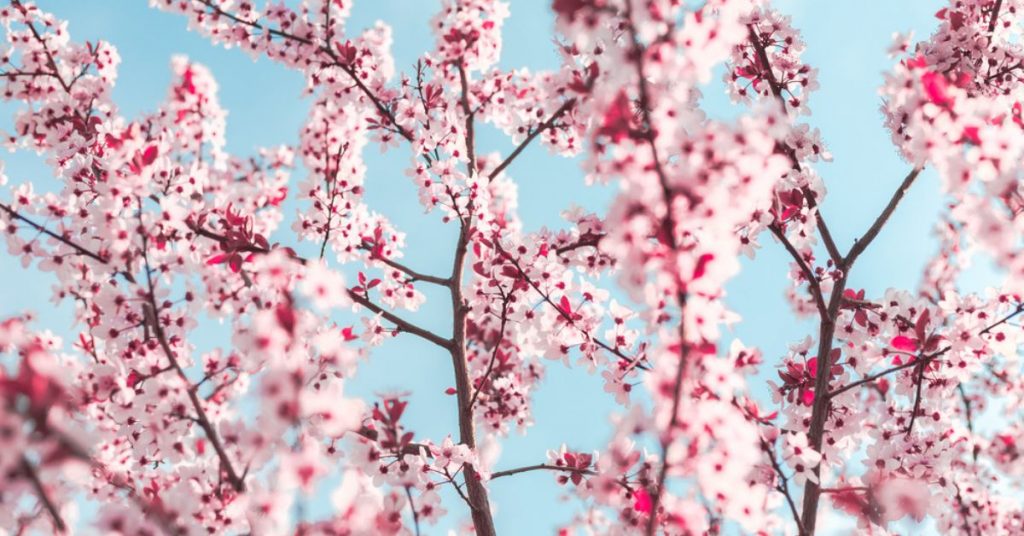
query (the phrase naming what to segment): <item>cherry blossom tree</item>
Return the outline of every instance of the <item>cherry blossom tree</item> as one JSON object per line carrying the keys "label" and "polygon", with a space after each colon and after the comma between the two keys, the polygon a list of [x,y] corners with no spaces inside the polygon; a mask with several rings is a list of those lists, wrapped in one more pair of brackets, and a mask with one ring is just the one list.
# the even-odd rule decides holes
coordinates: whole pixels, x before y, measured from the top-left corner
{"label": "cherry blossom tree", "polygon": [[[211,72],[183,57],[172,60],[174,81],[156,111],[126,119],[111,99],[120,57],[112,43],[74,41],[66,24],[23,0],[0,6],[7,44],[0,55],[4,100],[18,106],[8,147],[40,153],[62,183],[60,192],[36,193],[31,177],[16,177],[0,199],[0,233],[24,266],[52,274],[58,301],[73,303],[78,328],[68,348],[26,314],[0,321],[0,348],[7,356],[0,378],[0,526],[17,533],[74,531],[76,501],[96,500],[95,530],[112,534],[421,534],[448,515],[460,518],[465,533],[496,534],[489,482],[544,470],[578,499],[579,513],[562,533],[647,534],[759,533],[815,535],[825,509],[853,518],[862,532],[888,534],[903,520],[929,520],[941,533],[1024,533],[1020,475],[1024,472],[1019,316],[1024,310],[1024,194],[1019,170],[1024,159],[1022,0],[954,0],[936,14],[937,30],[922,42],[898,35],[881,95],[884,121],[909,170],[884,209],[852,245],[837,244],[819,207],[827,191],[815,166],[831,158],[821,134],[806,123],[818,71],[802,59],[805,44],[788,18],[760,0],[553,0],[561,67],[548,73],[497,68],[509,4],[495,0],[443,0],[430,26],[437,40],[411,70],[398,71],[390,55],[391,29],[382,23],[356,34],[346,26],[352,1],[150,0],[217,44],[271,59],[302,74],[313,105],[294,144],[240,157],[225,152],[225,117]],[[621,405],[605,449],[582,453],[557,444],[533,466],[503,467],[484,447],[532,424],[531,398],[552,359],[603,378],[606,392]],[[412,338],[450,354],[458,427],[445,437],[420,437],[402,420],[410,400],[399,394],[366,401],[345,393],[359,366],[396,336]],[[935,169],[948,202],[935,229],[941,247],[925,261],[920,286],[873,295],[849,286],[850,276],[925,167]],[[736,318],[723,301],[725,286],[766,241],[791,255],[787,296],[793,317],[813,320],[818,329],[777,357],[722,334]],[[449,272],[429,275],[404,256],[405,234],[364,201],[368,146],[404,157],[425,214],[458,230]],[[604,214],[567,209],[563,229],[526,231],[519,218],[514,164],[523,154],[544,149],[562,156],[580,155],[588,183],[618,184],[617,196]],[[291,516],[296,494],[310,492],[330,475],[340,475],[332,517],[298,522]],[[748,108],[734,121],[713,121],[703,113],[700,88],[722,72],[731,99]],[[992,257],[1007,275],[986,293],[961,293],[957,278],[974,254]],[[432,288],[450,298],[451,332],[434,332],[409,319]],[[201,354],[190,340],[200,314],[224,320],[231,346]],[[507,154],[478,152],[476,129],[485,123],[505,133],[516,146]],[[994,434],[975,425],[982,414],[999,424]],[[288,198],[299,200],[299,214],[283,213]],[[354,325],[337,320],[346,311],[362,318]],[[767,381],[768,398],[752,394]]]}

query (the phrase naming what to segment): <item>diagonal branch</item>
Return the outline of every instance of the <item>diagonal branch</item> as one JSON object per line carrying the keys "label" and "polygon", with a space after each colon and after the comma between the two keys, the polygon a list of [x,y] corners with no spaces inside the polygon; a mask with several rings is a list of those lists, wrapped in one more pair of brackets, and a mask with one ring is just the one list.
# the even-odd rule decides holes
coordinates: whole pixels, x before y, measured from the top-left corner
{"label": "diagonal branch", "polygon": [[598,474],[594,471],[586,469],[579,469],[571,467],[548,464],[537,464],[533,465],[504,470],[495,472],[491,474],[491,480],[527,472],[542,470],[558,471],[572,473],[577,473],[592,476]]}
{"label": "diagonal branch", "polygon": [[[446,287],[450,286],[451,280],[447,278],[424,274],[412,269],[405,265],[396,261],[377,255],[379,256],[371,256],[371,261],[378,261],[407,275],[412,282],[420,281]],[[362,249],[372,251],[372,248],[365,243],[359,248]]]}
{"label": "diagonal branch", "polygon": [[21,468],[27,478],[30,482],[40,502],[51,518],[57,533],[65,533],[67,529],[66,523],[61,516],[57,507],[48,494],[42,482],[34,465],[22,454],[20,462]]}
{"label": "diagonal branch", "polygon": [[[27,224],[37,231],[57,240],[67,246],[71,248],[78,254],[95,260],[105,265],[111,264],[109,258],[84,247],[65,236],[57,233],[48,229],[44,226],[22,215],[6,204],[0,203],[0,209],[7,213],[12,218],[21,221]],[[134,277],[128,272],[119,270],[114,273],[121,276],[128,281],[134,283],[135,281]]]}
{"label": "diagonal branch", "polygon": [[452,340],[444,338],[426,329],[420,327],[413,323],[402,318],[372,302],[361,294],[350,289],[348,289],[348,296],[355,302],[378,314],[396,326],[398,330],[415,335],[445,349],[450,349],[452,345]]}
{"label": "diagonal branch", "polygon": [[895,192],[884,209],[861,239],[857,240],[843,260],[841,266],[847,272],[858,258],[878,235],[922,170],[922,167],[915,167],[904,179],[900,186]]}
{"label": "diagonal branch", "polygon": [[791,256],[797,263],[808,282],[813,297],[819,312],[824,317],[827,313],[827,307],[824,301],[823,294],[818,281],[813,272],[807,263],[781,230],[774,224],[769,226],[770,231],[777,237]]}
{"label": "diagonal branch", "polygon": [[[920,361],[924,365],[950,351],[952,347],[948,346],[938,351],[923,357],[919,360],[916,359],[871,375],[867,376],[828,393],[828,398],[833,398],[841,394],[859,386],[915,365]],[[988,333],[993,329],[1008,322],[1015,317],[1024,312],[1024,304],[1021,304],[1008,314],[999,320],[980,331],[978,335],[984,335]]]}
{"label": "diagonal branch", "polygon": [[[749,40],[754,49],[760,62],[764,68],[764,75],[774,96],[779,102],[784,111],[788,107],[783,92],[783,88],[775,77],[766,51],[764,42],[752,24],[748,24],[748,31]],[[802,187],[801,191],[808,203],[808,207],[814,212],[818,229],[827,250],[834,263],[841,264],[842,256],[839,251],[817,203],[814,193],[808,187]],[[802,168],[794,150],[786,144],[781,143],[786,154],[790,159],[794,169],[799,172]]]}
{"label": "diagonal branch", "polygon": [[806,532],[789,489],[788,484],[789,479],[785,474],[772,449],[772,446],[767,443],[763,438],[759,438],[762,448],[765,452],[774,470],[779,478],[778,491],[783,494],[786,500],[792,516],[797,526],[799,536],[805,536]]}
{"label": "diagonal branch", "polygon": [[296,35],[278,28],[274,28],[257,22],[244,19],[217,6],[210,0],[192,0],[210,9],[216,15],[225,17],[239,24],[288,40],[315,47],[322,53],[328,56],[332,61],[332,65],[338,67],[347,74],[364,95],[368,97],[377,109],[389,122],[403,138],[409,141],[413,140],[412,134],[397,123],[394,115],[380,99],[363,81],[354,68],[342,61],[329,46],[316,44],[310,39]]}
{"label": "diagonal branch", "polygon": [[577,102],[574,98],[566,101],[543,122],[533,129],[525,139],[514,149],[512,153],[501,162],[488,176],[488,180],[493,180],[513,162],[534,139],[545,131],[553,127],[555,122],[563,115],[573,108]]}

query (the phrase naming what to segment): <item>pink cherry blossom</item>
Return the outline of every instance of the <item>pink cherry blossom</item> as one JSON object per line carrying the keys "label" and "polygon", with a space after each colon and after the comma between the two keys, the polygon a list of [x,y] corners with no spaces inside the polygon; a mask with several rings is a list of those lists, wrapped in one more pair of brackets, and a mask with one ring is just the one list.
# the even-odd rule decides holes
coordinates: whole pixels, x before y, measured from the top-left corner
{"label": "pink cherry blossom", "polygon": [[[488,0],[444,0],[429,23],[434,43],[409,66],[396,66],[388,24],[351,29],[352,1],[150,0],[214,43],[278,63],[302,76],[311,107],[293,143],[240,156],[226,151],[226,120],[213,71],[184,57],[171,57],[167,96],[146,112],[127,118],[112,100],[121,59],[113,43],[75,40],[67,23],[22,0],[3,5],[2,97],[13,117],[5,147],[38,152],[59,184],[52,192],[0,164],[0,230],[9,256],[51,278],[53,302],[74,312],[75,326],[66,333],[37,331],[31,313],[0,320],[0,470],[0,520],[17,533],[97,532],[116,534],[421,534],[460,518],[459,531],[490,536],[506,514],[491,494],[495,481],[543,470],[575,506],[560,533],[638,534],[773,533],[812,535],[842,515],[864,533],[890,533],[912,522],[947,533],[1021,533],[1020,475],[1024,473],[1019,316],[1024,312],[1024,196],[1020,184],[1024,149],[1023,6],[1019,0],[958,0],[935,13],[932,36],[895,35],[881,93],[884,123],[909,170],[884,209],[843,249],[821,206],[828,190],[820,164],[832,160],[825,134],[808,122],[819,74],[792,19],[761,0],[553,0],[559,67],[545,71],[503,68],[501,30],[514,4]],[[534,397],[549,381],[548,366],[596,376],[614,403],[610,438],[597,450],[580,450],[571,437],[532,464],[507,468],[499,449],[511,432],[528,433],[542,418]],[[916,289],[862,290],[857,261],[872,245],[926,167],[937,172],[944,201],[935,230],[938,245]],[[727,285],[759,252],[777,245],[788,257],[787,306],[814,332],[775,356],[729,334],[742,319],[728,307]],[[417,400],[400,391],[359,399],[359,366],[401,336],[450,358],[451,377],[435,391],[452,409],[453,429],[431,438],[408,417]],[[606,211],[566,207],[560,224],[529,230],[520,215],[517,161],[536,147],[578,160],[589,184],[615,185]],[[426,271],[401,226],[380,214],[366,196],[368,148],[399,158],[424,213],[452,229],[445,274]],[[719,72],[738,110],[732,119],[709,119],[701,99],[711,75]],[[990,257],[1005,279],[972,294],[958,284],[977,252]],[[330,512],[316,519],[294,517],[298,504],[332,484]],[[415,311],[439,295],[447,315],[443,331],[427,328]],[[199,351],[197,329],[209,319],[221,319],[222,345]],[[512,148],[484,152],[479,133],[485,127],[507,136]],[[83,497],[100,506],[89,520],[75,517]]]}

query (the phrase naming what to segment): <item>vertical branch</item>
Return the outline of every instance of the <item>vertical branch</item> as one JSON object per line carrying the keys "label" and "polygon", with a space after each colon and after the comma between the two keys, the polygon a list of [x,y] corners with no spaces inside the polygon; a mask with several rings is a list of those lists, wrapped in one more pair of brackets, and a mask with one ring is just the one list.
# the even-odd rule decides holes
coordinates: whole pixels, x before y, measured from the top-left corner
{"label": "vertical branch", "polygon": [[199,398],[197,386],[190,381],[170,345],[159,316],[159,308],[156,302],[155,285],[152,276],[152,271],[148,257],[148,243],[147,232],[143,225],[141,214],[141,199],[139,205],[139,231],[141,236],[144,267],[147,287],[144,296],[146,301],[143,305],[146,322],[152,329],[162,350],[170,365],[186,387],[187,396],[196,413],[196,421],[211,443],[220,462],[221,468],[226,474],[229,482],[236,492],[245,492],[244,475],[240,476],[232,464],[219,435],[208,417]]}
{"label": "vertical branch", "polygon": [[[468,369],[466,350],[466,321],[469,309],[464,300],[462,286],[465,261],[471,236],[474,207],[471,199],[465,214],[459,218],[460,230],[455,252],[449,286],[453,319],[453,333],[450,354],[452,358],[457,399],[460,442],[472,449],[476,450],[476,440],[472,406],[473,402],[473,391]],[[478,536],[495,536],[495,530],[487,490],[474,466],[465,464],[465,482],[475,530]],[[462,90],[461,102],[466,122],[465,130],[468,161],[467,166],[467,176],[472,177],[476,175],[473,132],[473,114],[468,105],[468,83],[464,69],[461,63],[458,68]]]}
{"label": "vertical branch", "polygon": [[[845,274],[836,282],[831,294],[827,310],[820,322],[817,367],[815,381],[815,394],[808,433],[809,446],[820,453],[822,447],[826,421],[831,405],[831,399],[829,395],[829,372],[831,368],[831,352],[836,322],[846,284]],[[803,528],[806,535],[814,535],[821,489],[820,473],[822,464],[818,464],[813,470],[816,479],[808,479],[804,491],[802,517]]]}
{"label": "vertical branch", "polygon": [[998,19],[999,13],[1001,8],[1002,0],[996,0],[993,8],[991,16],[989,21],[987,30],[990,34],[994,32]]}
{"label": "vertical branch", "polygon": [[[644,137],[650,149],[653,167],[658,179],[665,208],[665,215],[661,221],[662,232],[665,237],[667,249],[674,253],[678,252],[679,246],[676,236],[677,222],[674,212],[675,194],[660,160],[656,140],[657,134],[651,122],[651,100],[644,67],[644,54],[645,48],[641,42],[633,20],[632,0],[626,0],[626,17],[629,29],[638,83],[640,112],[642,113]],[[673,432],[678,423],[678,415],[684,391],[683,387],[689,360],[689,346],[686,340],[685,323],[683,318],[687,301],[687,292],[682,288],[678,273],[673,273],[678,288],[675,296],[679,312],[679,324],[677,330],[679,353],[673,382],[670,420],[660,439],[662,458],[653,494],[650,515],[647,521],[646,534],[651,536],[656,532],[658,512],[664,492],[668,466],[668,450],[672,445]]]}
{"label": "vertical branch", "polygon": [[[464,302],[462,291],[462,277],[465,259],[467,252],[470,233],[471,214],[462,220],[451,277],[452,284],[450,288],[451,302],[453,313],[453,337],[450,349],[454,371],[460,433],[460,442],[472,449],[476,449],[476,441],[472,407],[472,387],[469,374],[465,348],[466,344],[466,320],[469,308]],[[477,536],[494,536],[495,532],[487,490],[474,466],[465,464],[465,481],[473,520]]]}

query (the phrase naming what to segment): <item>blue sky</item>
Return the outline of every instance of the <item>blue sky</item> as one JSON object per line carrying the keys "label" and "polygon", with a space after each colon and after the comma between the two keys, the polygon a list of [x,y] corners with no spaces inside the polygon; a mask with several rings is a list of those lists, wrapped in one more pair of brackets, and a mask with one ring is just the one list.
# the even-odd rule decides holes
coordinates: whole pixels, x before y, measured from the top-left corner
{"label": "blue sky", "polygon": [[[939,0],[833,2],[785,0],[773,4],[791,17],[809,45],[804,59],[819,70],[820,89],[810,95],[811,124],[821,130],[835,162],[818,166],[830,193],[822,207],[841,250],[845,250],[870,225],[910,167],[895,152],[882,125],[877,90],[891,61],[885,54],[893,32],[914,30],[917,39],[928,37],[937,22],[932,15],[941,7]],[[303,82],[299,74],[265,60],[254,61],[239,50],[225,50],[188,31],[185,18],[149,9],[142,0],[39,0],[40,7],[70,21],[71,36],[77,41],[102,39],[116,45],[123,59],[114,98],[126,118],[154,108],[166,96],[171,55],[184,54],[210,68],[220,84],[220,101],[228,111],[227,150],[247,155],[258,147],[294,143],[310,102],[301,98]],[[546,450],[565,442],[577,450],[600,449],[610,434],[607,416],[616,406],[603,391],[600,379],[549,361],[547,383],[536,392],[534,403],[535,424],[526,438],[514,434],[505,441],[498,469],[543,462]],[[414,391],[407,422],[418,433],[438,439],[457,430],[453,400],[443,392],[452,382],[448,355],[407,336],[384,345],[348,386],[349,391],[372,399],[376,392]],[[876,242],[860,260],[849,286],[877,294],[889,287],[915,288],[924,260],[936,249],[930,230],[943,202],[934,173],[927,170]],[[778,359],[788,344],[813,332],[813,325],[791,320],[783,296],[789,259],[766,235],[763,249],[728,288],[730,305],[745,318],[730,335],[762,349],[769,364]],[[440,223],[435,214],[423,215],[414,188],[403,173],[408,161],[405,145],[383,155],[373,146],[367,148],[367,199],[371,207],[389,216],[408,236],[407,261],[423,272],[444,273],[448,268],[455,230]],[[521,215],[527,230],[561,225],[560,212],[572,203],[603,212],[613,193],[610,188],[586,188],[577,161],[553,157],[538,145],[527,151],[508,171],[519,183]],[[552,475],[534,472],[496,481],[491,488],[499,532],[510,534],[545,534],[570,519],[575,502],[562,505]],[[394,28],[396,67],[407,72],[420,54],[434,46],[428,23],[438,8],[433,0],[357,0],[347,28],[354,33],[382,18]],[[549,0],[511,0],[511,17],[506,23],[501,68],[556,68]],[[39,324],[71,339],[71,311],[67,305],[56,310],[49,302],[51,281],[47,275],[23,270],[16,259],[0,253],[0,317],[29,310],[39,314]],[[11,182],[34,181],[38,190],[55,189],[52,173],[32,154],[3,154]],[[720,83],[704,87],[706,108],[712,117],[729,118],[741,111],[730,104]],[[440,294],[428,294],[430,301],[414,319],[447,333],[446,302]],[[193,342],[204,350],[229,341],[228,327],[212,324],[199,329]],[[481,134],[482,149],[508,151],[511,143],[486,127]],[[313,518],[329,506],[323,499],[312,499],[306,509]],[[9,128],[12,106],[0,104],[0,127]],[[985,270],[975,270],[967,282],[979,285],[987,280]],[[462,511],[458,500],[446,500],[449,510]],[[275,240],[290,241],[285,225]],[[427,533],[451,526],[449,520]]]}

